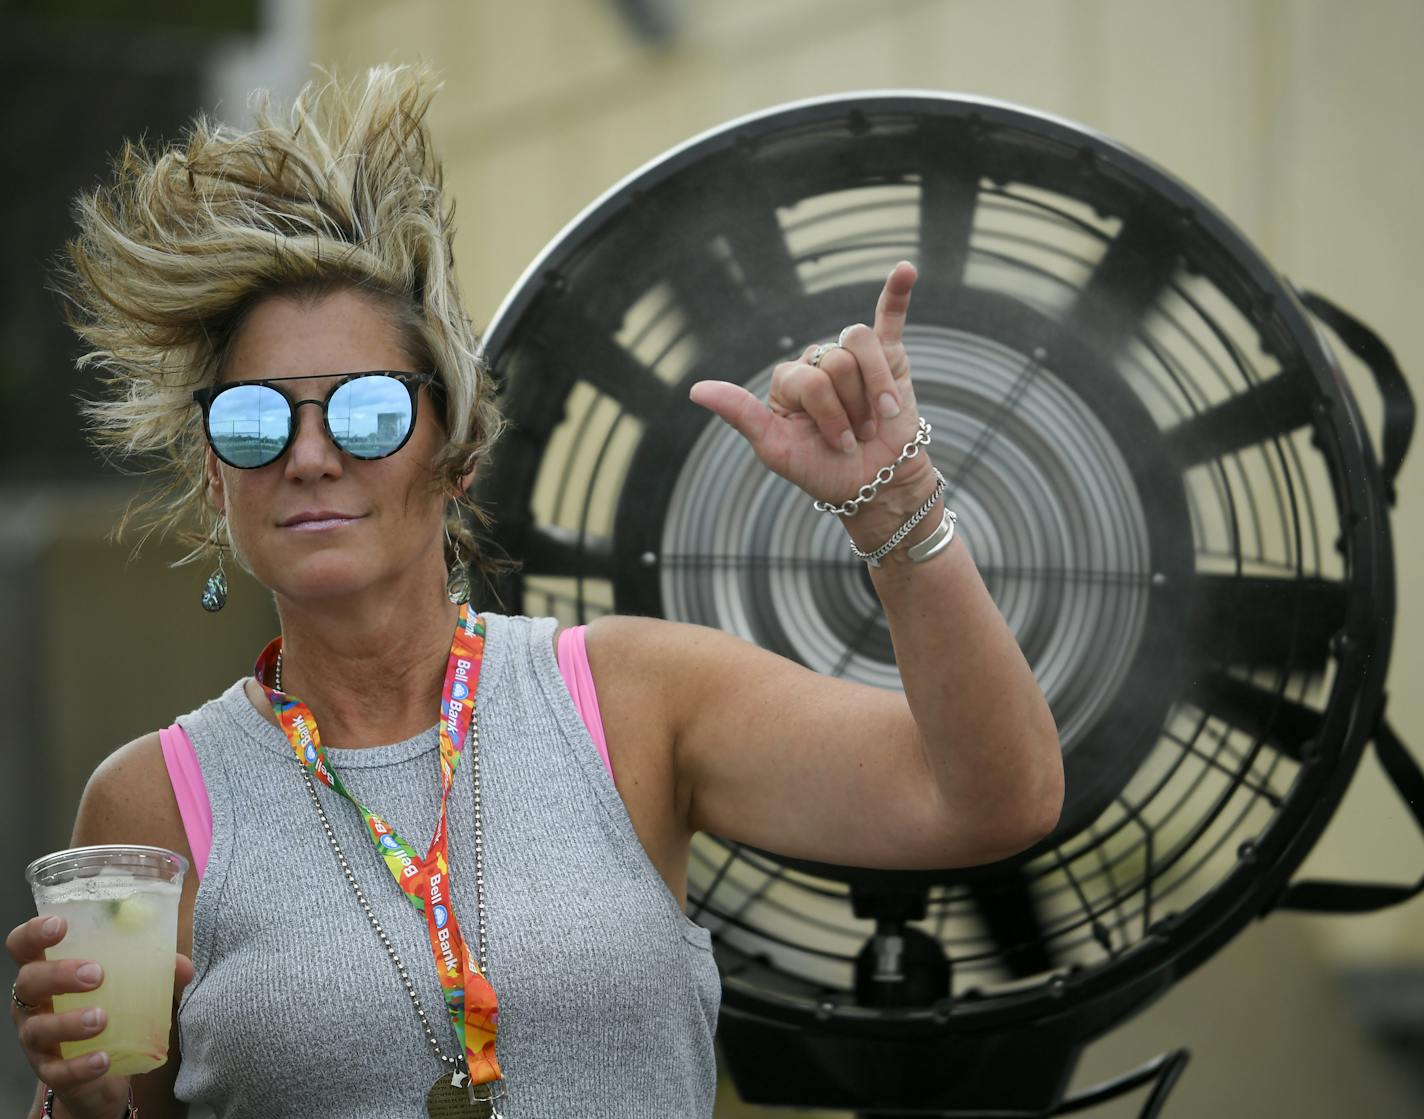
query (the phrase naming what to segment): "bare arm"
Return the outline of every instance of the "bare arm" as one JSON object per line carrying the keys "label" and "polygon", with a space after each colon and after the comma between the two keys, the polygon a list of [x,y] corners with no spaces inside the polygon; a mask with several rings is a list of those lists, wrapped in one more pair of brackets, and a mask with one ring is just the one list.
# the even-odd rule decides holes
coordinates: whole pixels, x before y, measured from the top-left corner
{"label": "bare arm", "polygon": [[[673,743],[676,801],[686,806],[686,824],[783,853],[841,863],[887,867],[938,867],[989,862],[1025,849],[1052,829],[1062,806],[1062,759],[1051,715],[1033,676],[960,540],[922,565],[908,562],[905,549],[932,532],[940,520],[938,504],[871,576],[888,619],[904,696],[822,677],[723,635],[625,619],[599,624],[589,649],[606,639],[605,663],[639,667]],[[840,502],[895,457],[917,430],[918,413],[901,336],[915,275],[910,265],[893,270],[876,309],[875,327],[851,327],[843,345],[813,368],[809,357],[777,367],[769,406],[730,383],[702,382],[693,397],[743,433],[765,465],[818,498]],[[846,527],[863,551],[879,547],[930,495],[935,485],[928,453],[908,461]],[[888,393],[893,401],[882,413],[877,404]]]}

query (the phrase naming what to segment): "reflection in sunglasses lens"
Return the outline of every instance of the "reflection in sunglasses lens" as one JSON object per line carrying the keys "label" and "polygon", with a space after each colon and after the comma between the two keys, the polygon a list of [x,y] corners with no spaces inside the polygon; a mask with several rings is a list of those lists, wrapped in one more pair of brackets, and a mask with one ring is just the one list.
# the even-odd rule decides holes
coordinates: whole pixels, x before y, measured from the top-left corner
{"label": "reflection in sunglasses lens", "polygon": [[221,458],[235,466],[250,467],[265,465],[280,455],[288,440],[292,416],[291,408],[285,396],[272,387],[260,385],[239,385],[218,393],[211,402],[208,417],[208,431],[212,445]]}
{"label": "reflection in sunglasses lens", "polygon": [[404,442],[410,430],[412,418],[411,395],[404,383],[391,376],[357,377],[339,386],[330,399],[327,410],[327,423],[333,439],[346,452],[358,458],[378,458],[390,454]]}
{"label": "reflection in sunglasses lens", "polygon": [[[412,394],[403,381],[386,375],[354,377],[336,388],[326,405],[326,424],[335,443],[348,454],[363,459],[381,458],[399,449],[409,435],[413,420]],[[293,412],[288,397],[272,386],[242,383],[219,391],[210,402],[207,420],[208,435],[213,448],[223,460],[237,467],[259,467],[275,461],[285,450],[292,432]]]}

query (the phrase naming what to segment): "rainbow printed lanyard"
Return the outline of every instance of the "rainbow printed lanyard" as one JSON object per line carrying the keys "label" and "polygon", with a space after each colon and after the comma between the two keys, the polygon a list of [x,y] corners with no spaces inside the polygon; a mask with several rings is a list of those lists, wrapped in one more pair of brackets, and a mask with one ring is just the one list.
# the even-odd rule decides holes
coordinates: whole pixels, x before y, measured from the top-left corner
{"label": "rainbow printed lanyard", "polygon": [[265,682],[281,647],[281,637],[275,638],[260,655],[253,671],[300,763],[315,777],[353,804],[365,821],[369,837],[410,904],[424,915],[438,974],[452,1026],[464,1052],[472,1084],[484,1084],[503,1077],[494,1052],[498,1010],[496,995],[462,936],[451,901],[446,820],[447,799],[473,720],[475,697],[482,662],[485,628],[483,620],[463,605],[453,637],[442,694],[439,730],[441,786],[441,810],[428,854],[423,858],[383,819],[360,803],[344,786],[338,774],[330,768],[311,710],[301,701],[267,686]]}

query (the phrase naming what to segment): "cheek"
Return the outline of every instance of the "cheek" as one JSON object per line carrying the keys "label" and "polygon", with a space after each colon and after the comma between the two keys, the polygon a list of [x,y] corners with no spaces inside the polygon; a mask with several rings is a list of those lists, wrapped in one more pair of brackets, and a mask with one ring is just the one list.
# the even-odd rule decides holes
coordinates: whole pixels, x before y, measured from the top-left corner
{"label": "cheek", "polygon": [[217,478],[218,484],[213,487],[214,504],[225,517],[226,527],[226,542],[230,543],[236,557],[246,569],[247,563],[244,557],[260,541],[265,522],[265,511],[272,508],[271,497],[260,476],[263,471],[240,471],[223,465]]}
{"label": "cheek", "polygon": [[236,558],[246,567],[246,563],[242,556],[247,552],[249,520],[240,487],[232,489],[225,488],[223,511],[225,515],[226,542],[230,545]]}
{"label": "cheek", "polygon": [[443,523],[445,501],[433,472],[424,470],[409,476],[401,500],[402,512],[405,517],[418,521],[431,520]]}
{"label": "cheek", "polygon": [[404,512],[409,516],[421,517],[432,514],[442,522],[447,499],[441,477],[434,464],[445,448],[445,436],[427,415],[422,414],[416,431],[407,445],[399,454],[412,453],[410,462],[418,464],[408,475],[402,501]]}

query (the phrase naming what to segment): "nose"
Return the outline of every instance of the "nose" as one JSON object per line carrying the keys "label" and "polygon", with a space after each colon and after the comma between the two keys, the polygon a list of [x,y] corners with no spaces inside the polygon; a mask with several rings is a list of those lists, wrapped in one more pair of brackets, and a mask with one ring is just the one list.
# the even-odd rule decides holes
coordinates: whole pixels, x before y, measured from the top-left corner
{"label": "nose", "polygon": [[[292,409],[296,430],[286,455],[285,475],[292,480],[312,481],[322,477],[338,477],[342,472],[342,453],[329,437],[325,427],[321,400],[310,399],[293,402]],[[305,410],[305,405],[315,405],[315,410],[309,412]]]}

